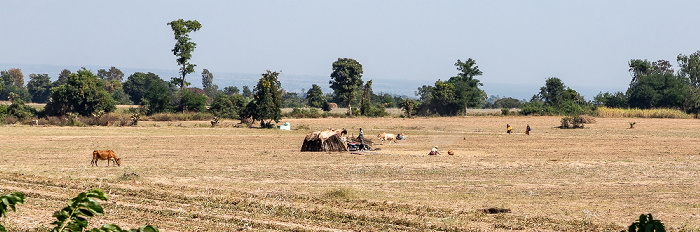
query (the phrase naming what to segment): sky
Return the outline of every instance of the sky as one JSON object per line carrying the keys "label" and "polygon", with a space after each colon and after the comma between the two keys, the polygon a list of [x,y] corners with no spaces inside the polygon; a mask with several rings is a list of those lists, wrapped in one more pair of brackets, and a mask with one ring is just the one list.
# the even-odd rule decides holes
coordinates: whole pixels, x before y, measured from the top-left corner
{"label": "sky", "polygon": [[[600,92],[626,91],[631,79],[628,69],[629,59],[668,60],[677,67],[676,56],[700,51],[700,32],[696,24],[700,19],[700,1],[498,1],[436,0],[426,1],[399,0],[337,1],[328,0],[230,1],[226,0],[180,1],[152,1],[132,0],[110,1],[73,1],[33,0],[29,1],[0,1],[0,70],[21,67],[27,81],[29,73],[47,73],[54,79],[63,68],[87,67],[93,70],[114,66],[123,70],[127,76],[136,71],[151,71],[166,79],[176,75],[178,68],[172,49],[175,42],[172,31],[167,23],[176,19],[197,20],[202,24],[202,29],[190,35],[197,44],[191,62],[197,65],[195,72],[186,77],[195,86],[201,86],[201,71],[205,68],[214,73],[214,82],[222,88],[243,78],[253,87],[257,77],[266,70],[281,71],[282,86],[290,91],[300,91],[299,86],[321,85],[327,92],[333,62],[340,58],[352,58],[363,64],[363,80],[373,80],[374,91],[411,96],[421,85],[433,85],[438,79],[446,80],[458,73],[453,63],[473,58],[484,75],[478,76],[487,94],[529,100],[550,77],[557,77],[590,100]],[[286,82],[298,84],[284,86]]]}

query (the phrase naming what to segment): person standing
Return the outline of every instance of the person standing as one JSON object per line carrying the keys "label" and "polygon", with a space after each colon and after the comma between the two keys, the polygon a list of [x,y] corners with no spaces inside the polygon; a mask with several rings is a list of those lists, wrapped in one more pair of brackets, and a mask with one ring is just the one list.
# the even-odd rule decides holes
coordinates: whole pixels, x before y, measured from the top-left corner
{"label": "person standing", "polygon": [[507,133],[510,134],[511,134],[512,130],[512,125],[511,127],[508,123],[507,125]]}
{"label": "person standing", "polygon": [[531,128],[528,123],[526,129],[526,134],[529,135],[530,135]]}

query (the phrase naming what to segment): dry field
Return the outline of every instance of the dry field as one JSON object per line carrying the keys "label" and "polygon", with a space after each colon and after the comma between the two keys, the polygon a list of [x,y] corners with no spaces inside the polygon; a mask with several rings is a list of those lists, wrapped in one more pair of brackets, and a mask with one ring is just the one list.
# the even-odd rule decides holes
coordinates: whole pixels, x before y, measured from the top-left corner
{"label": "dry field", "polygon": [[[138,127],[52,127],[2,126],[0,133],[0,194],[17,191],[27,194],[27,202],[1,222],[13,230],[44,228],[52,221],[51,215],[79,192],[98,187],[108,194],[109,201],[103,203],[107,213],[91,220],[91,225],[114,223],[129,228],[151,223],[164,231],[301,230],[322,231],[450,230],[455,231],[619,231],[633,222],[641,214],[651,213],[672,231],[699,231],[700,225],[700,121],[691,119],[651,119],[599,118],[585,129],[569,130],[558,129],[560,117],[490,117],[343,119],[285,119],[297,130],[283,131],[231,127],[235,122],[227,121],[217,128],[207,127],[208,122],[141,122]],[[355,136],[361,126],[368,137],[384,132],[404,132],[408,139],[395,144],[377,145],[381,150],[362,154],[340,153],[299,153],[305,133],[327,127],[338,128],[345,127]],[[100,167],[90,167],[91,152],[96,149],[113,149],[123,160],[122,167],[105,167],[106,161],[99,161]],[[478,210],[494,207],[510,209],[511,213],[483,214]],[[442,156],[426,156],[431,147],[439,145]],[[514,134],[504,134],[507,122],[514,126]],[[523,133],[527,122],[534,129],[529,137]],[[636,121],[635,129],[628,129],[631,121]],[[446,155],[449,149],[456,151],[454,156]]]}

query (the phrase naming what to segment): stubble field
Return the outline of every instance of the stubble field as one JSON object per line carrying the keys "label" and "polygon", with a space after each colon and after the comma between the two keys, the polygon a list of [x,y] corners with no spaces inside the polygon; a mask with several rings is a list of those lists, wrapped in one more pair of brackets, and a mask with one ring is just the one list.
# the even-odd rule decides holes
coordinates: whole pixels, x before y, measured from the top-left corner
{"label": "stubble field", "polygon": [[[18,191],[27,194],[27,201],[1,223],[14,230],[46,228],[52,220],[51,215],[79,192],[100,187],[110,199],[103,203],[107,213],[90,220],[93,226],[111,223],[130,228],[150,223],[163,231],[303,230],[322,231],[450,230],[455,231],[619,231],[628,226],[642,214],[651,213],[672,231],[699,231],[700,224],[700,121],[689,119],[653,119],[599,118],[584,129],[568,130],[557,129],[561,117],[453,117],[449,118],[416,118],[284,119],[292,125],[292,131],[269,130],[231,127],[235,122],[227,121],[217,128],[207,127],[208,122],[140,122],[138,127],[51,127],[3,126],[0,130],[0,194]],[[308,131],[345,127],[354,137],[362,127],[367,137],[375,139],[380,132],[405,133],[408,139],[395,144],[375,145],[379,151],[356,154],[349,153],[298,152]],[[99,161],[100,167],[90,167],[91,151],[97,149],[113,149],[123,160],[121,167],[106,167],[106,161]],[[484,214],[480,210],[490,208],[510,209],[510,213]],[[437,145],[443,155],[427,156],[428,151]],[[515,134],[505,134],[506,123],[513,125]],[[527,123],[533,128],[531,136],[523,134]],[[637,122],[634,129],[628,129],[631,121]],[[447,155],[448,149],[456,152],[454,156]]]}

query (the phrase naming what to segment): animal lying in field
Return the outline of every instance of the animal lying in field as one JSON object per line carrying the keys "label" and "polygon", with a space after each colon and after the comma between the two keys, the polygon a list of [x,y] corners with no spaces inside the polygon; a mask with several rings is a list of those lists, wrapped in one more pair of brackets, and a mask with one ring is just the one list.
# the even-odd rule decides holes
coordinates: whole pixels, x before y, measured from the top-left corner
{"label": "animal lying in field", "polygon": [[377,136],[380,141],[381,139],[382,143],[381,142],[382,146],[385,140],[389,141],[389,144],[396,139],[394,134],[382,133]]}
{"label": "animal lying in field", "polygon": [[93,157],[91,162],[91,166],[98,166],[97,163],[98,160],[105,160],[109,161],[107,166],[109,166],[111,160],[112,161],[118,166],[122,165],[121,164],[121,159],[117,157],[113,150],[96,150],[94,151],[93,152]]}

